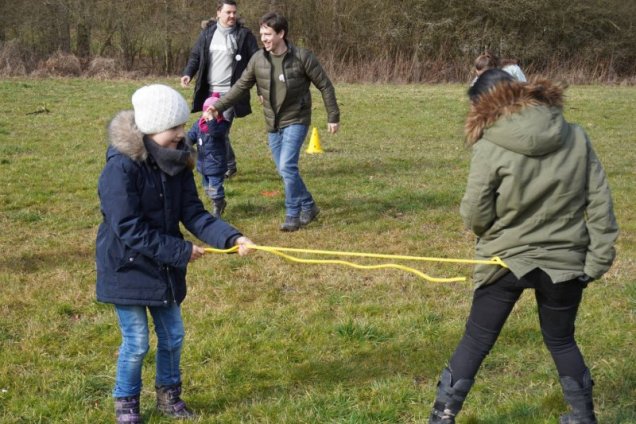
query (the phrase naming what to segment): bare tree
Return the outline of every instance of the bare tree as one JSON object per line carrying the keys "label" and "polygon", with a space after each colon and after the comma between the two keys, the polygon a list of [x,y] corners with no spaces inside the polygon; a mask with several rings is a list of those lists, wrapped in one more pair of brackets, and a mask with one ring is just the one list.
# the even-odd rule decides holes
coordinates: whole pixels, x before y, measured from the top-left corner
{"label": "bare tree", "polygon": [[[368,66],[370,70],[364,78],[371,79],[377,73],[379,80],[422,81],[463,79],[474,57],[485,49],[493,50],[501,56],[516,56],[527,69],[539,72],[557,67],[586,70],[589,74],[598,73],[599,65],[606,74],[632,76],[636,73],[636,2],[620,0],[591,0],[563,2],[559,0],[501,0],[494,6],[492,0],[405,0],[389,3],[372,0],[239,0],[239,11],[245,24],[257,34],[259,18],[267,11],[276,10],[285,15],[290,23],[290,37],[294,43],[314,51],[335,78],[346,69],[355,79],[364,77],[358,70]],[[57,51],[72,52],[84,60],[97,55],[115,58],[125,69],[166,74],[179,73],[187,60],[188,53],[200,31],[200,21],[216,16],[214,2],[189,0],[150,0],[139,2],[124,0],[23,0],[18,2],[0,1],[0,41],[17,40],[37,58],[43,59]]]}

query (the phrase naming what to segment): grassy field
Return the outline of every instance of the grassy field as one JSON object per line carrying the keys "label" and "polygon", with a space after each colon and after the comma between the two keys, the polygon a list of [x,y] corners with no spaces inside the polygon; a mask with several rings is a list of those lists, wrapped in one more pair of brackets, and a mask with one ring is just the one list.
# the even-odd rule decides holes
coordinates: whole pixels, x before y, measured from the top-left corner
{"label": "grassy field", "polygon": [[[472,292],[471,283],[432,284],[398,270],[364,271],[332,265],[300,265],[260,252],[248,257],[209,255],[189,268],[189,294],[183,308],[187,334],[183,355],[184,398],[205,423],[424,423],[431,407],[437,377],[462,334]],[[130,108],[130,96],[142,81],[49,80],[0,80],[0,423],[97,423],[113,421],[112,385],[120,336],[112,306],[95,302],[94,239],[100,220],[96,183],[105,158],[105,124],[118,110]],[[233,141],[240,171],[227,185],[227,220],[261,245],[443,257],[472,258],[473,236],[462,228],[458,210],[471,154],[463,147],[462,126],[467,107],[463,85],[422,86],[338,85],[337,90],[343,118],[340,134],[327,135],[321,98],[315,95],[314,118],[325,154],[301,156],[301,168],[307,184],[323,211],[318,222],[294,234],[277,231],[284,214],[282,187],[269,156],[260,105],[254,114],[235,123]],[[617,262],[607,275],[587,289],[577,323],[578,340],[596,380],[595,397],[600,423],[636,423],[636,222],[635,203],[636,87],[574,86],[567,91],[566,117],[586,128],[609,176],[621,232]],[[457,423],[554,423],[565,408],[554,366],[542,342],[532,293],[525,293],[491,354],[486,360]],[[154,413],[154,350],[152,346],[144,368],[143,414],[148,423],[170,422]],[[408,264],[434,276],[470,276],[470,265]],[[177,87],[177,79],[163,81]],[[180,90],[189,99],[191,90]]]}

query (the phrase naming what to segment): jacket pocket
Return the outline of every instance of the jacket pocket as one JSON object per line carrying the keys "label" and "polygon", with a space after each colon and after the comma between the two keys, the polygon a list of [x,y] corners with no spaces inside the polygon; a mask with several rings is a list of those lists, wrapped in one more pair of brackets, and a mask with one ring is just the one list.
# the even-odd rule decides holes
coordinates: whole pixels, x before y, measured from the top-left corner
{"label": "jacket pocket", "polygon": [[217,152],[210,152],[208,153],[207,153],[205,158],[206,164],[215,167],[220,167],[223,163],[223,158],[219,157],[221,155]]}
{"label": "jacket pocket", "polygon": [[130,274],[125,278],[128,280],[135,278],[135,276],[141,280],[150,279],[160,279],[160,267],[156,262],[144,255],[136,251],[129,248],[126,248],[118,266],[116,270],[118,274]]}

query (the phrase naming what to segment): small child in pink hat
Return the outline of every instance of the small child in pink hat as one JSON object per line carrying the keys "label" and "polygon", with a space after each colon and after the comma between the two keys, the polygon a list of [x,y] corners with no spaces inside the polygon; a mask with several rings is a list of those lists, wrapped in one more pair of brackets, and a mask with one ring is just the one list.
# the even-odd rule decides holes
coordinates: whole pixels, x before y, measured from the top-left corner
{"label": "small child in pink hat", "polygon": [[208,108],[219,99],[219,95],[212,95],[206,99],[203,105],[203,112],[200,119],[195,122],[187,135],[197,147],[197,170],[202,176],[203,187],[212,204],[212,213],[215,217],[220,218],[227,204],[223,185],[227,168],[227,161],[225,139],[231,123],[225,119],[221,113],[216,119]]}

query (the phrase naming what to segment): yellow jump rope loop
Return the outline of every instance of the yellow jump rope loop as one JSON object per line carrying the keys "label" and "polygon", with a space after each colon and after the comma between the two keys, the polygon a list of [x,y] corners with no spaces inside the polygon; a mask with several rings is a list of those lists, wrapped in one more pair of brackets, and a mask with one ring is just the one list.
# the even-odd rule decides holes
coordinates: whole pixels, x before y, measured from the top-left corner
{"label": "yellow jump rope loop", "polygon": [[[369,270],[378,269],[399,269],[414,274],[427,281],[436,283],[459,282],[466,281],[465,277],[440,278],[432,277],[416,269],[398,264],[391,263],[375,265],[362,265],[347,261],[332,259],[308,259],[292,256],[283,252],[303,253],[307,254],[337,256],[346,256],[400,260],[439,262],[495,265],[507,268],[507,266],[501,258],[495,257],[489,260],[475,260],[410,256],[354,252],[319,250],[252,245],[247,245],[250,249],[263,251],[277,255],[293,262],[309,264],[335,264],[349,266],[358,269],[365,269]],[[222,254],[238,252],[238,245],[227,249],[223,249],[207,248],[203,250],[208,253],[218,253]]]}

